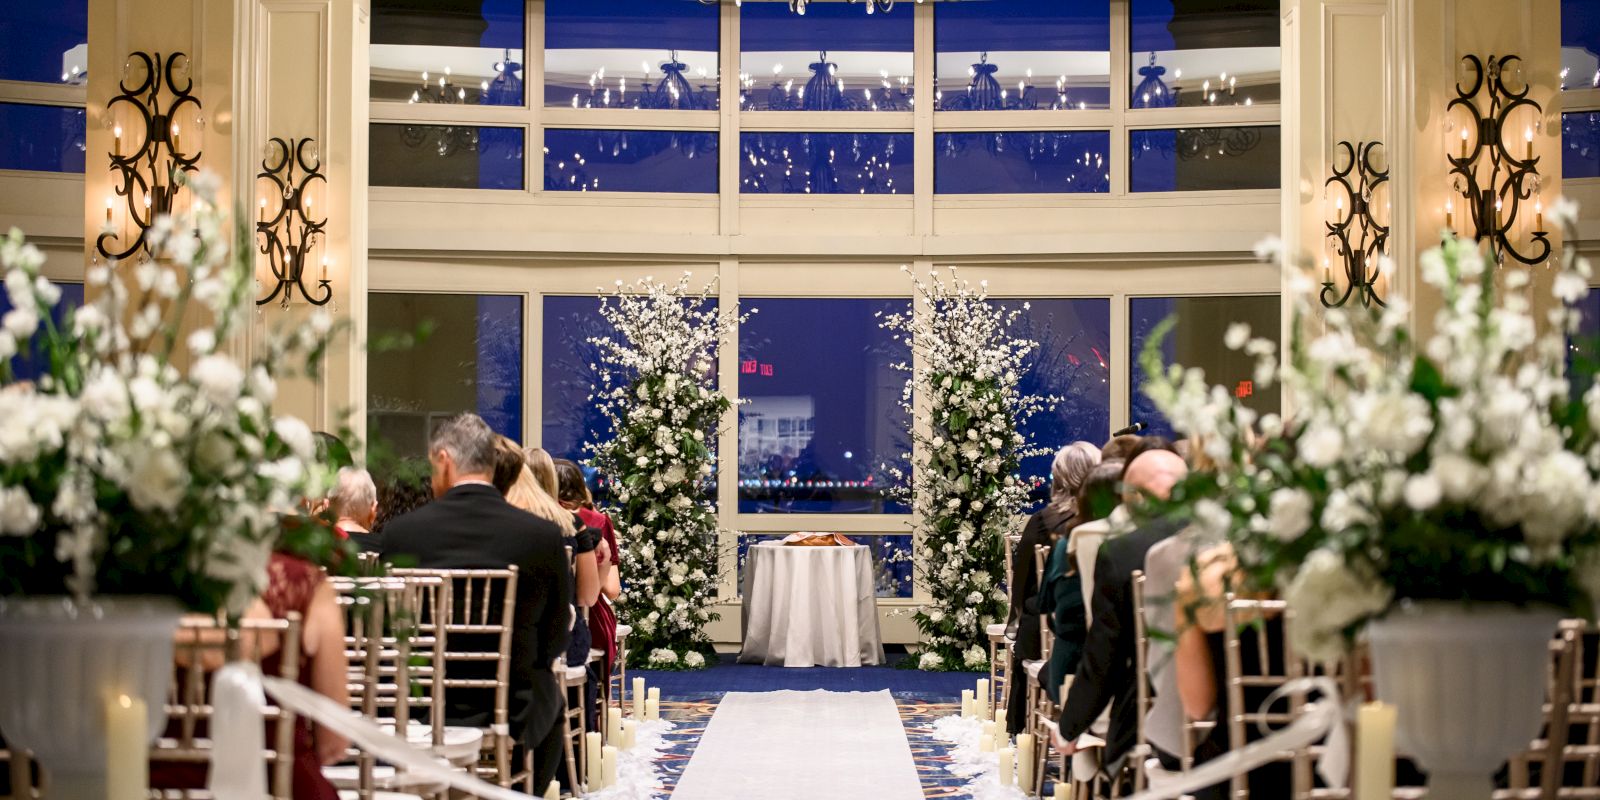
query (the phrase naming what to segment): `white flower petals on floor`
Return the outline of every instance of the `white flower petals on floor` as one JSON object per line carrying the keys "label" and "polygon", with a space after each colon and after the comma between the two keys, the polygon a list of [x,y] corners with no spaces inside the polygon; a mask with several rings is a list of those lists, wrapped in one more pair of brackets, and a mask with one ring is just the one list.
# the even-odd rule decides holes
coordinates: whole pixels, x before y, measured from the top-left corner
{"label": "white flower petals on floor", "polygon": [[632,747],[618,752],[617,781],[613,784],[583,796],[598,800],[653,800],[660,794],[661,776],[656,766],[668,744],[665,735],[676,727],[673,722],[658,719],[640,723],[635,734],[636,738]]}
{"label": "white flower petals on floor", "polygon": [[974,717],[950,716],[935,721],[932,735],[955,746],[950,753],[951,762],[946,769],[957,777],[972,777],[963,789],[975,800],[1025,800],[1026,794],[1015,785],[1015,772],[1010,773],[1013,782],[1003,784],[998,754],[992,749],[983,749],[985,735],[983,729],[984,721]]}

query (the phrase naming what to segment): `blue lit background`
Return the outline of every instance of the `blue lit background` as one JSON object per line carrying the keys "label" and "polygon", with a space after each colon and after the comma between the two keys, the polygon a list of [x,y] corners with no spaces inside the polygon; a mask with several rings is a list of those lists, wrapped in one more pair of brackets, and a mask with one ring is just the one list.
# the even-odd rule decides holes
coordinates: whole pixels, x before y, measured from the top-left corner
{"label": "blue lit background", "polygon": [[912,194],[914,185],[913,136],[909,133],[823,133],[764,132],[741,134],[741,193],[887,194]]}
{"label": "blue lit background", "polygon": [[544,188],[548,191],[623,191],[683,193],[716,193],[718,189],[718,134],[714,132],[577,129],[546,129],[544,136]]}
{"label": "blue lit background", "polygon": [[[48,371],[48,359],[43,353],[38,340],[34,340],[31,347],[10,358],[13,377],[18,381],[36,381]],[[58,283],[61,293],[61,300],[53,307],[50,317],[59,330],[63,329],[67,316],[72,310],[82,306],[84,302],[84,286],[80,283]],[[8,293],[0,288],[0,318],[13,309]]]}
{"label": "blue lit background", "polygon": [[1021,193],[1103,193],[1109,191],[1109,133],[1104,131],[1046,131],[1038,132],[935,133],[935,194]]}
{"label": "blue lit background", "polygon": [[935,67],[938,92],[936,110],[999,110],[1069,108],[1105,108],[1109,106],[1110,4],[1106,0],[1073,2],[1054,0],[994,0],[990,2],[941,4],[935,7]]}

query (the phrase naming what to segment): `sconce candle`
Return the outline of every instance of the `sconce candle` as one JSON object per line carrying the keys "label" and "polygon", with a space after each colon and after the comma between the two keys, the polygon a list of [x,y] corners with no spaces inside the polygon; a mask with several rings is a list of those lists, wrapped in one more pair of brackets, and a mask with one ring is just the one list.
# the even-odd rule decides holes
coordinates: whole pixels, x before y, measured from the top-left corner
{"label": "sconce candle", "polygon": [[276,283],[268,295],[257,300],[257,305],[263,305],[281,297],[281,305],[286,309],[296,292],[311,305],[324,306],[332,299],[332,290],[326,274],[327,254],[322,255],[322,270],[315,293],[306,286],[304,273],[318,236],[323,234],[327,219],[312,219],[309,187],[314,180],[326,183],[313,139],[287,140],[273,138],[269,143],[257,181],[268,181],[284,199],[282,210],[270,222],[265,220],[266,198],[261,199],[256,233],[260,238],[259,252],[265,256]]}
{"label": "sconce candle", "polygon": [[114,155],[121,158],[122,152],[122,127],[118,125],[114,127]]}
{"label": "sconce candle", "polygon": [[1487,240],[1491,254],[1498,263],[1508,256],[1526,265],[1542,263],[1549,257],[1553,248],[1538,216],[1529,241],[1517,242],[1516,230],[1522,204],[1536,198],[1540,180],[1532,145],[1536,125],[1524,129],[1525,159],[1517,159],[1513,154],[1514,144],[1507,143],[1505,126],[1512,118],[1525,118],[1519,110],[1525,108],[1536,119],[1544,112],[1539,103],[1529,97],[1532,88],[1521,78],[1520,57],[1515,55],[1480,57],[1469,53],[1460,60],[1471,73],[1470,83],[1456,85],[1456,97],[1448,102],[1445,113],[1454,116],[1467,115],[1479,131],[1479,146],[1469,155],[1466,145],[1466,127],[1462,130],[1463,144],[1460,158],[1448,156],[1453,192],[1463,197],[1470,216],[1468,234],[1475,240]]}
{"label": "sconce candle", "polygon": [[[1356,144],[1338,142],[1332,174],[1324,184],[1336,195],[1334,220],[1325,223],[1327,239],[1334,254],[1340,257],[1345,287],[1341,295],[1331,276],[1330,258],[1325,255],[1323,289],[1318,298],[1326,308],[1341,307],[1355,294],[1364,306],[1386,305],[1375,289],[1379,276],[1373,269],[1386,249],[1389,228],[1379,222],[1374,214],[1375,198],[1388,181],[1388,170],[1379,168],[1381,143],[1375,141]],[[1451,208],[1447,200],[1446,211],[1448,225]],[[1350,200],[1349,209],[1343,203],[1347,195]],[[1343,167],[1338,156],[1343,153]]]}
{"label": "sconce candle", "polygon": [[125,156],[122,124],[113,124],[113,149],[109,156],[115,195],[126,203],[124,228],[132,237],[131,241],[118,242],[122,231],[108,229],[101,232],[94,244],[99,257],[112,261],[127,259],[144,249],[147,231],[155,216],[171,213],[184,182],[182,173],[195,173],[201,153],[185,154],[180,151],[176,118],[197,119],[201,106],[189,75],[188,56],[180,51],[167,55],[136,52],[130,54],[117,94],[106,105],[107,120],[128,119],[139,121],[131,130],[135,138]]}

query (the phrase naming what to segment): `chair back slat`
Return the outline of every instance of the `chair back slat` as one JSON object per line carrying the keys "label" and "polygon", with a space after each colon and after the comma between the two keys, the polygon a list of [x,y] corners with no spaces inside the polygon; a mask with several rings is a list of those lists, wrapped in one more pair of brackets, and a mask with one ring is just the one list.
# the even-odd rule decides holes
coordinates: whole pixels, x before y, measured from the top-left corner
{"label": "chair back slat", "polygon": [[[1246,689],[1274,690],[1301,676],[1303,672],[1301,661],[1290,650],[1287,637],[1280,628],[1277,636],[1271,635],[1270,624],[1273,619],[1286,626],[1287,604],[1281,600],[1241,599],[1230,593],[1225,598],[1224,626],[1225,688],[1228,706],[1226,719],[1218,722],[1226,725],[1230,750],[1238,750],[1246,745],[1250,728],[1264,725],[1281,727],[1293,721],[1303,709],[1305,698],[1300,694],[1290,695],[1287,711],[1276,710],[1278,705],[1264,710],[1247,703]],[[1248,775],[1242,774],[1232,777],[1230,795],[1235,800],[1249,800]],[[1244,653],[1246,646],[1253,650],[1253,671],[1246,673]],[[1279,761],[1293,761],[1296,755],[1292,750],[1277,755]],[[1242,630],[1253,626],[1256,636],[1245,637]]]}

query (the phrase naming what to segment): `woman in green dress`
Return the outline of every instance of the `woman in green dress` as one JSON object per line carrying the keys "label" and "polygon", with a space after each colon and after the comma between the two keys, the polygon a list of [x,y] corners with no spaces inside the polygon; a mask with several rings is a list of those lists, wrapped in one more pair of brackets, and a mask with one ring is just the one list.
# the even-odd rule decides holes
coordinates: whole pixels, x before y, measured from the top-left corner
{"label": "woman in green dress", "polygon": [[[1055,541],[1037,602],[1040,613],[1045,616],[1055,638],[1049,662],[1041,672],[1043,688],[1052,701],[1060,702],[1059,691],[1064,680],[1076,671],[1088,629],[1081,578],[1077,568],[1078,561],[1071,549],[1070,531]],[[1120,501],[1119,484],[1123,461],[1105,461],[1093,468],[1080,484],[1075,500],[1075,516],[1073,528],[1105,519]]]}

